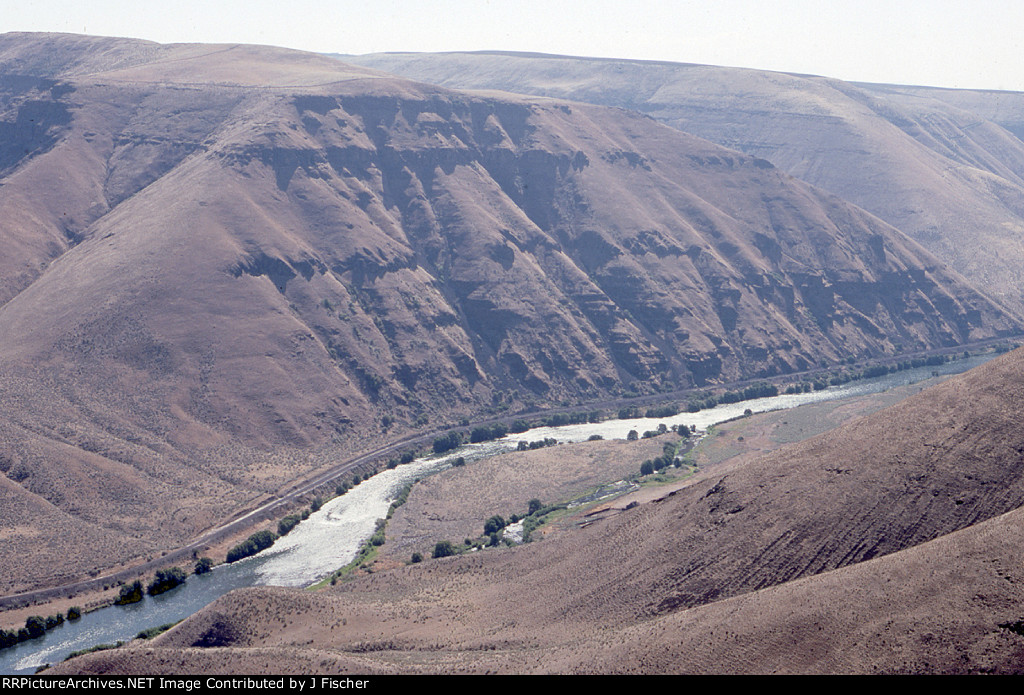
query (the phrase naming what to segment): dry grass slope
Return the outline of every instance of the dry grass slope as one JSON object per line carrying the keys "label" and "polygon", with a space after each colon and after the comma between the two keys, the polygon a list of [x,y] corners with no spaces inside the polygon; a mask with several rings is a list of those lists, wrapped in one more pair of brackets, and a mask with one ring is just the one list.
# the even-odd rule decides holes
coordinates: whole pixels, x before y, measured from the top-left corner
{"label": "dry grass slope", "polygon": [[[0,35],[0,130],[11,137],[0,156],[0,328],[0,469],[6,478],[0,552],[4,592],[49,584],[172,547],[327,462],[422,428],[533,406],[598,401],[621,394],[787,372],[825,363],[926,349],[1019,332],[1023,325],[890,225],[765,163],[620,110],[532,98],[468,94],[416,83],[319,56],[269,47],[173,45],[62,35]],[[47,547],[68,558],[58,566],[34,561]],[[88,548],[71,548],[67,538],[89,538]]]}
{"label": "dry grass slope", "polygon": [[1024,438],[1019,427],[1024,381],[1024,351],[1017,351],[848,425],[708,479],[594,525],[513,550],[442,559],[370,576],[315,594],[266,588],[234,592],[145,647],[97,655],[63,666],[88,672],[211,668],[245,671],[268,649],[280,650],[279,669],[298,672],[331,668],[369,672],[694,672],[725,673],[1020,672],[1024,640],[1013,627],[1021,621]]}

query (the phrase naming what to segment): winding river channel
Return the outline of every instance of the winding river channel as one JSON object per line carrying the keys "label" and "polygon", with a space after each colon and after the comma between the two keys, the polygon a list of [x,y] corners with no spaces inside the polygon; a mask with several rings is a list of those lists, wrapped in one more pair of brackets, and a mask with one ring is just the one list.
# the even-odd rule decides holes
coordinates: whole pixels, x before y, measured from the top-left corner
{"label": "winding river channel", "polygon": [[67,621],[34,640],[0,651],[0,674],[31,674],[41,665],[62,661],[69,653],[96,645],[131,640],[142,630],[184,619],[233,589],[257,585],[306,587],[352,561],[362,543],[374,532],[376,520],[385,517],[391,502],[406,483],[447,468],[455,457],[462,456],[469,462],[515,449],[519,442],[553,438],[561,442],[579,442],[599,433],[605,439],[625,439],[630,430],[644,431],[656,429],[659,423],[695,425],[700,430],[743,414],[746,409],[758,412],[791,408],[810,403],[848,398],[879,392],[931,378],[933,373],[952,374],[963,372],[995,356],[985,354],[940,365],[911,369],[809,393],[769,397],[729,404],[696,413],[683,413],[669,418],[612,420],[597,423],[537,428],[490,442],[467,445],[445,455],[425,457],[392,470],[385,470],[339,497],[329,501],[270,548],[257,555],[235,563],[215,567],[209,574],[189,577],[187,583],[167,593],[125,606],[112,606],[94,611],[73,622]]}

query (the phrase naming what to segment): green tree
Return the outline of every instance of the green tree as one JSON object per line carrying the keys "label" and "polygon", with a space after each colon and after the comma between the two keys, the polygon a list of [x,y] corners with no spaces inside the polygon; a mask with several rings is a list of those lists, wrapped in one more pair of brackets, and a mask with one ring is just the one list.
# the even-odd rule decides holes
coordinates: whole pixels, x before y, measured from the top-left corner
{"label": "green tree", "polygon": [[440,436],[433,441],[433,450],[435,454],[440,454],[457,448],[461,445],[463,441],[461,433],[453,431],[445,435]]}
{"label": "green tree", "polygon": [[627,441],[637,441],[639,438],[639,433],[634,429],[628,432],[627,437]]}
{"label": "green tree", "polygon": [[7,631],[0,628],[0,649],[3,649],[11,647],[18,643],[18,634],[15,630]]}
{"label": "green tree", "polygon": [[194,574],[201,575],[212,571],[213,565],[213,560],[208,557],[201,557],[196,561],[194,569]]}
{"label": "green tree", "polygon": [[503,517],[499,515],[494,515],[485,522],[484,529],[484,535],[490,535],[504,528],[507,524]]}
{"label": "green tree", "polygon": [[533,514],[540,510],[543,506],[542,502],[537,498],[531,498],[528,503],[528,514]]}
{"label": "green tree", "polygon": [[115,601],[115,605],[125,605],[141,601],[143,597],[143,590],[141,580],[137,580],[130,585],[124,585],[121,587],[118,599]]}
{"label": "green tree", "polygon": [[147,588],[147,593],[152,596],[158,595],[166,592],[182,584],[186,581],[186,572],[180,568],[176,567],[157,570],[153,580]]}
{"label": "green tree", "polygon": [[432,558],[440,558],[455,555],[456,551],[453,545],[450,541],[445,540],[437,542],[433,551]]}
{"label": "green tree", "polygon": [[262,550],[268,548],[273,544],[277,537],[274,533],[268,530],[264,530],[253,534],[245,541],[235,546],[228,551],[226,561],[230,563],[256,554]]}
{"label": "green tree", "polygon": [[300,523],[301,517],[296,514],[290,514],[279,520],[278,525],[278,535],[282,536],[286,535]]}
{"label": "green tree", "polygon": [[26,621],[25,628],[30,639],[35,639],[42,636],[45,632],[46,628],[46,620],[41,616],[30,616]]}

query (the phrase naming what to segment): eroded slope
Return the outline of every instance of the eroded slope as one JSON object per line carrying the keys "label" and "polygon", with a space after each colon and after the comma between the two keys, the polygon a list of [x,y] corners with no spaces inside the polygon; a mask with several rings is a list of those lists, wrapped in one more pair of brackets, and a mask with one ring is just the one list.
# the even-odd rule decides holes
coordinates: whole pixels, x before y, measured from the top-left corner
{"label": "eroded slope", "polygon": [[1024,147],[1020,139],[1019,94],[855,84],[822,77],[689,64],[482,52],[348,56],[344,59],[416,79],[459,89],[495,89],[563,98],[634,109],[687,132],[770,161],[787,172],[863,207],[908,234],[1000,301],[1021,310],[1022,252],[1019,239],[1024,228]]}
{"label": "eroded slope", "polygon": [[[115,559],[168,547],[341,454],[379,445],[384,438],[491,413],[789,372],[848,359],[893,355],[1019,332],[1022,325],[905,236],[869,214],[789,177],[769,164],[619,110],[539,99],[470,95],[414,83],[300,52],[247,46],[169,46],[64,36],[3,35],[0,47],[6,78],[1,122],[17,139],[5,156],[0,201],[0,358],[3,442],[0,469],[20,490],[10,498],[63,515],[94,542],[68,553],[64,574],[91,570]],[[5,567],[68,536],[3,516],[13,542],[3,545]],[[8,575],[9,589],[52,582],[52,566],[27,563]]]}

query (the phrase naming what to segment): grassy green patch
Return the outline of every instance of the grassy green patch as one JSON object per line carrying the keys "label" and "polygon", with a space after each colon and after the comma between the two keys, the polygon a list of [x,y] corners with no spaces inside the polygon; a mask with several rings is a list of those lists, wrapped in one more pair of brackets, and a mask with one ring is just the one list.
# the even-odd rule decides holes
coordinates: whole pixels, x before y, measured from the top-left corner
{"label": "grassy green patch", "polygon": [[65,661],[72,659],[76,657],[91,653],[119,648],[124,644],[121,640],[113,644],[100,644],[86,649],[75,651],[69,654],[64,660]]}
{"label": "grassy green patch", "polygon": [[179,620],[143,630],[139,632],[136,636],[137,639],[150,639],[168,630],[182,621]]}
{"label": "grassy green patch", "polygon": [[376,557],[378,550],[376,546],[366,544],[361,548],[359,553],[355,559],[345,566],[337,570],[316,583],[308,587],[308,590],[315,591],[323,588],[349,576],[355,570],[365,563],[372,561]]}

